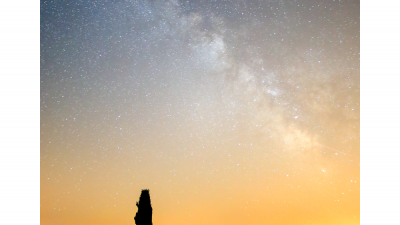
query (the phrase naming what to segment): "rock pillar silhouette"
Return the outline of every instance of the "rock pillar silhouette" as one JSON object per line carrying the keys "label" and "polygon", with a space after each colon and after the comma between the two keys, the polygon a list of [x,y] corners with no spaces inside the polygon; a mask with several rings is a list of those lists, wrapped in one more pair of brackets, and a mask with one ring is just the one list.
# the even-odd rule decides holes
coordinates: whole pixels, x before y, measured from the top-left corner
{"label": "rock pillar silhouette", "polygon": [[134,219],[135,219],[135,221],[136,225],[152,225],[152,210],[150,197],[148,189],[143,189],[140,196],[139,202],[136,202],[136,206],[138,207],[138,210]]}

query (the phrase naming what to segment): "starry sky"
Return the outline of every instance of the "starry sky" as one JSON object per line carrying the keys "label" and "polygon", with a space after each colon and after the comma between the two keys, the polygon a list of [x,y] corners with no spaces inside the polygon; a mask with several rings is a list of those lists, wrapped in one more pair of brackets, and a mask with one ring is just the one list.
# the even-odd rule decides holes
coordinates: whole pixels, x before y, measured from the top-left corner
{"label": "starry sky", "polygon": [[141,189],[149,188],[153,209],[153,221],[154,225],[171,224],[233,224],[360,224],[360,2],[343,0],[251,1],[196,1],[160,0],[83,1],[41,0],[40,13],[40,224],[133,224]]}

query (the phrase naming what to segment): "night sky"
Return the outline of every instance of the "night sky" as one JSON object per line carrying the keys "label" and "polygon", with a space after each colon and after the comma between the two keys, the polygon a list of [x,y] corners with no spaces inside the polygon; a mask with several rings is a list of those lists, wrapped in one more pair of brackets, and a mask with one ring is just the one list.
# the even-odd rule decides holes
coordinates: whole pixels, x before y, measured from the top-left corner
{"label": "night sky", "polygon": [[360,224],[360,2],[340,0],[316,1],[303,0],[295,1],[132,1],[40,1],[40,224],[133,224],[141,189],[150,188],[154,225],[180,224],[241,224]]}

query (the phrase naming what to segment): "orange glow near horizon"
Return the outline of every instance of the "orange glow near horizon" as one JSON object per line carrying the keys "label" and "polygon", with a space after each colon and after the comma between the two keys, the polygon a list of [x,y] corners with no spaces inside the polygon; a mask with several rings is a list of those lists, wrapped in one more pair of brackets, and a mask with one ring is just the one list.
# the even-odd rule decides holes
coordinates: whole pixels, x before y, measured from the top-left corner
{"label": "orange glow near horizon", "polygon": [[[318,224],[359,224],[360,205],[359,166],[359,158],[329,152],[317,147],[298,149],[294,148],[283,154],[273,152],[268,155],[263,153],[265,147],[254,144],[250,147],[220,147],[219,152],[231,151],[237,153],[230,155],[231,159],[211,158],[203,156],[202,160],[194,159],[192,155],[183,153],[176,162],[168,160],[168,156],[147,155],[143,153],[141,160],[134,166],[144,168],[147,174],[143,175],[133,169],[129,158],[134,157],[129,154],[118,156],[108,159],[93,155],[88,158],[80,157],[81,162],[66,165],[60,164],[48,167],[42,166],[41,187],[41,212],[42,224],[134,224],[133,218],[137,210],[135,203],[139,198],[141,189],[149,187],[153,209],[153,224]],[[259,157],[246,157],[246,151],[251,151]],[[66,161],[61,155],[57,160]],[[207,154],[197,151],[196,154]]]}

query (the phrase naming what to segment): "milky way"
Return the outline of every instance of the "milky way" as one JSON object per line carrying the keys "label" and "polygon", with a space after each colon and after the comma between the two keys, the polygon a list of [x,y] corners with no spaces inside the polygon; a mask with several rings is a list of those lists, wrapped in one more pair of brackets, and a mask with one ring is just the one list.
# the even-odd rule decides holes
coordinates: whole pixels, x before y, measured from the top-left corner
{"label": "milky way", "polygon": [[274,224],[359,224],[360,74],[360,22],[359,1],[127,1],[41,1],[41,223],[46,224],[134,224],[135,206],[141,189],[149,188],[154,210],[153,224],[264,224],[270,222]]}

